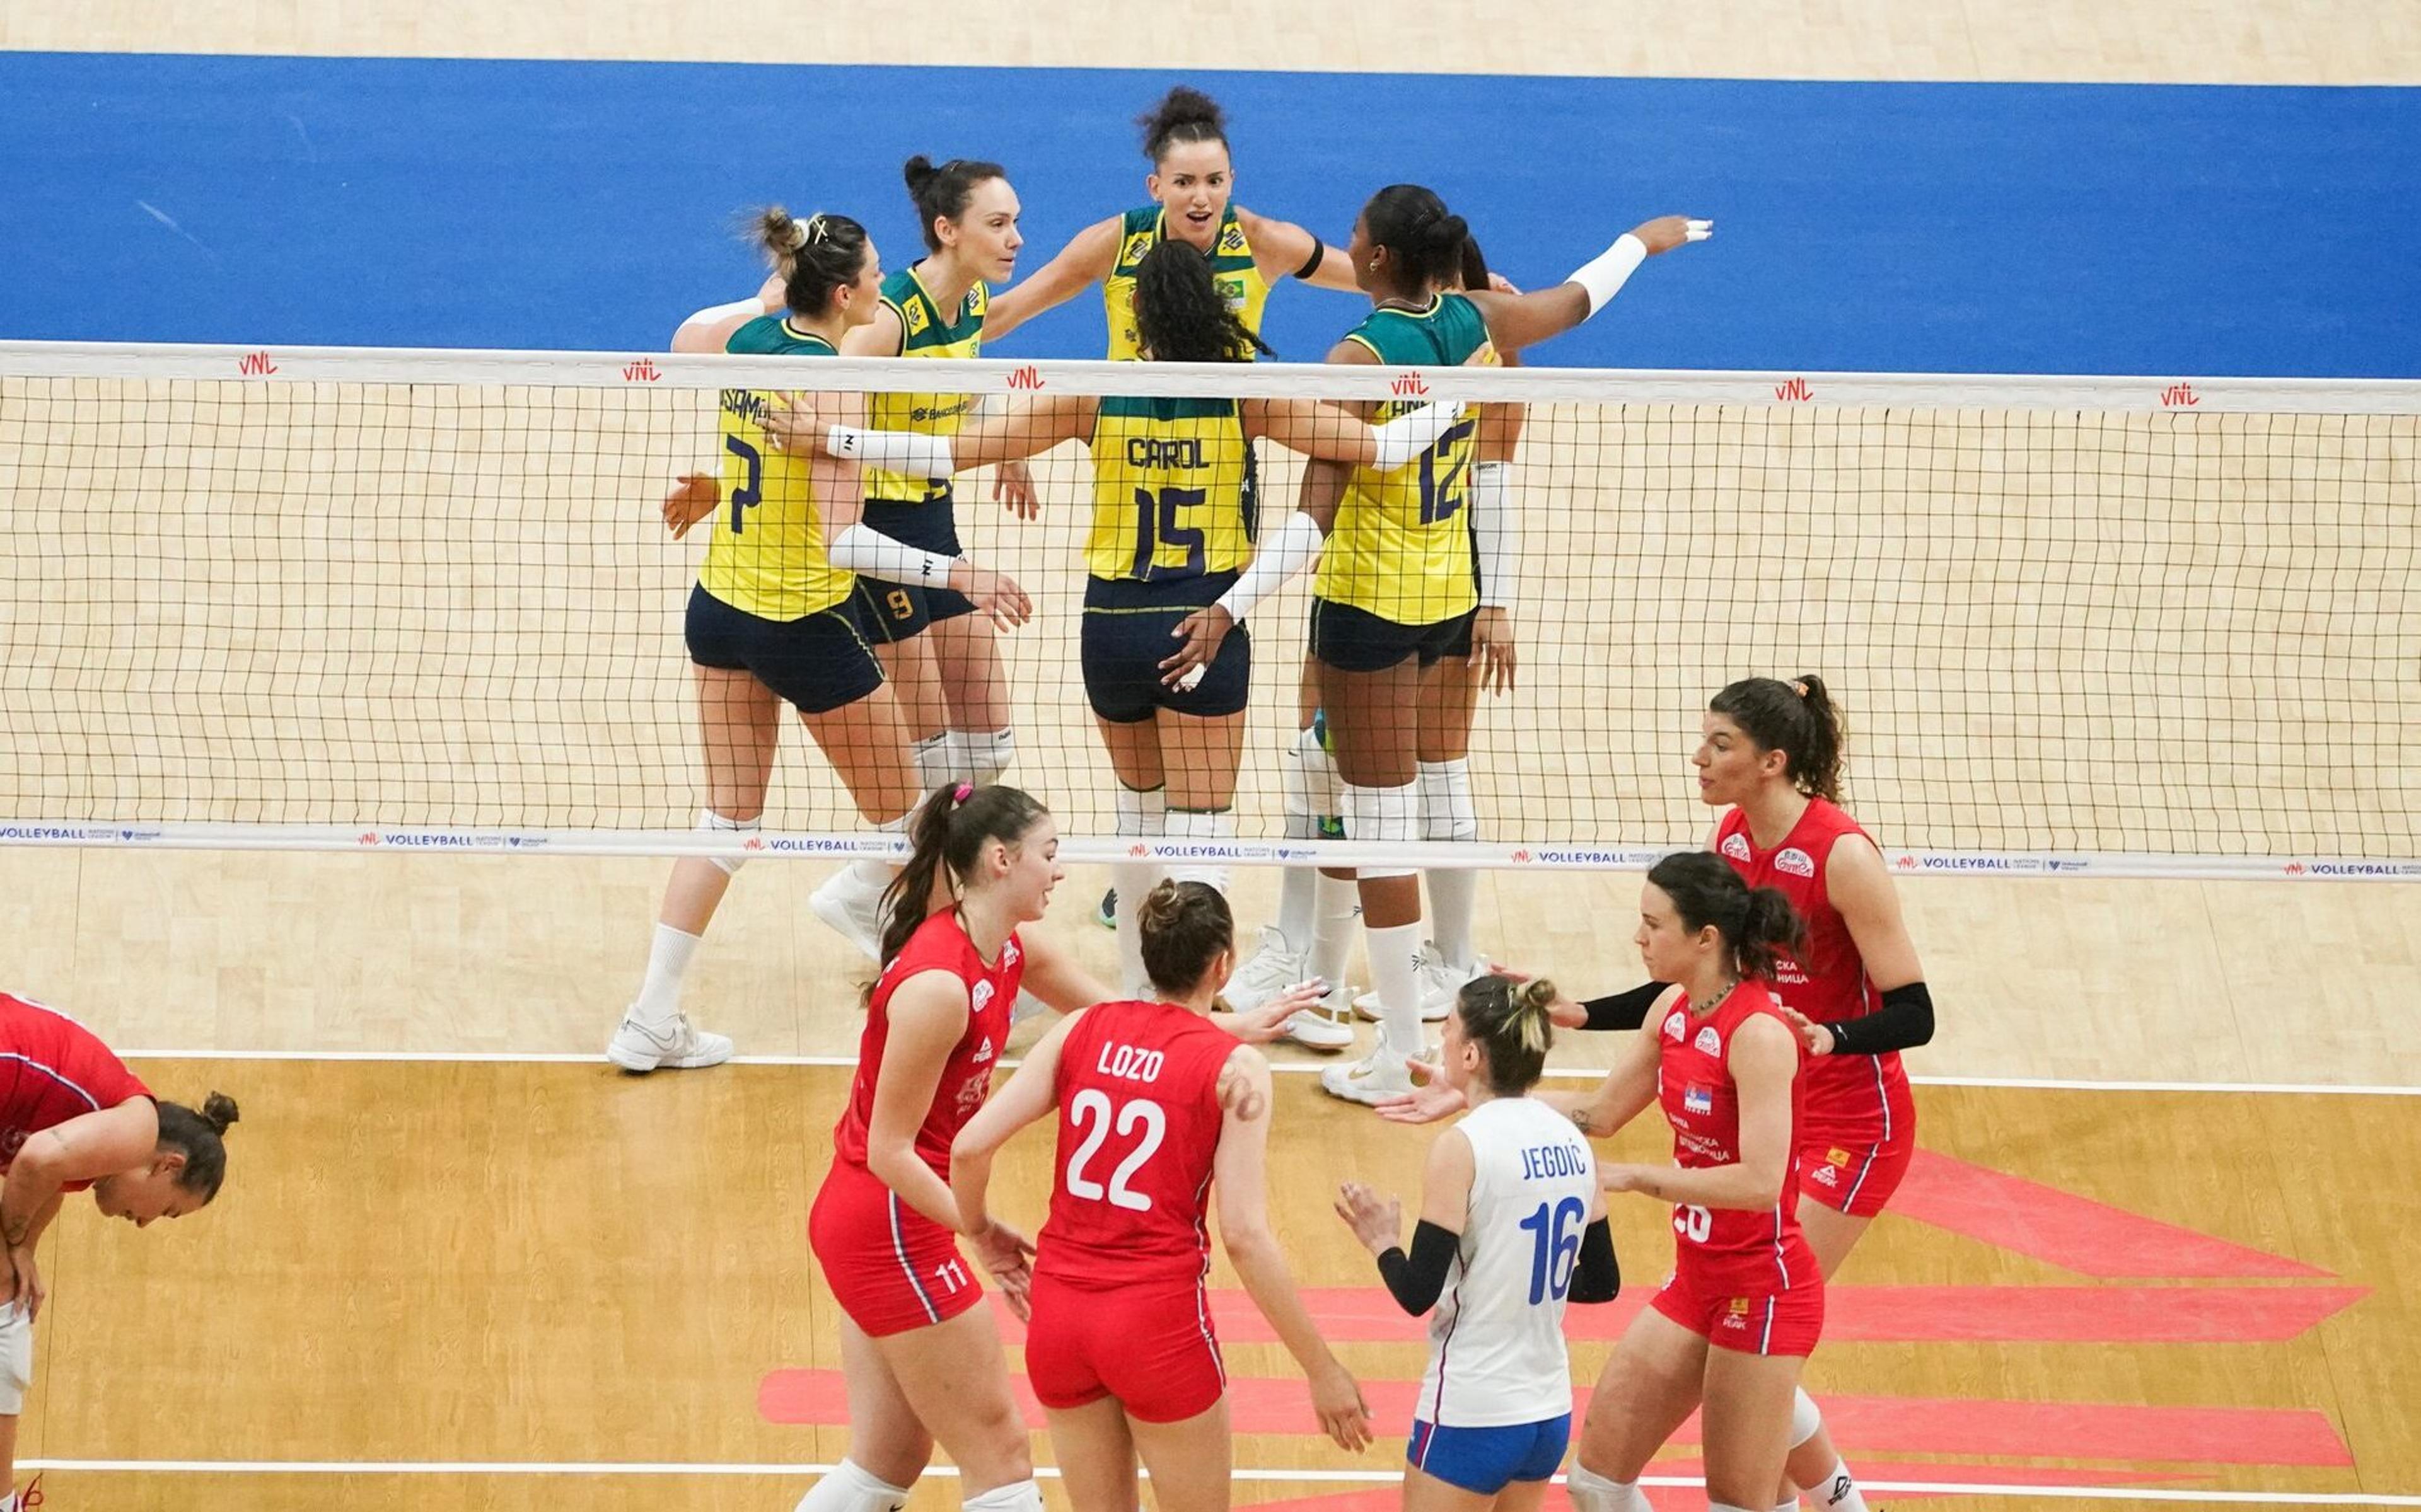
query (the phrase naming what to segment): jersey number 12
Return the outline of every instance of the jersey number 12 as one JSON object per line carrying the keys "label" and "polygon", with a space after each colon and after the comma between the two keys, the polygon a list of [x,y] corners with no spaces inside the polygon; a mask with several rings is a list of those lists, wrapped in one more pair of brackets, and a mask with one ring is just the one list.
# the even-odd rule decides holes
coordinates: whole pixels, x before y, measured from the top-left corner
{"label": "jersey number 12", "polygon": [[[1069,1107],[1070,1121],[1085,1134],[1066,1171],[1065,1184],[1071,1196],[1093,1201],[1107,1200],[1112,1206],[1137,1212],[1149,1210],[1153,1205],[1149,1195],[1133,1191],[1129,1183],[1164,1140],[1166,1130],[1165,1113],[1157,1102],[1145,1099],[1131,1099],[1114,1109],[1106,1093],[1089,1087],[1077,1093]],[[1116,1167],[1105,1188],[1100,1180],[1086,1174],[1086,1168],[1110,1136],[1115,1123],[1115,1132],[1122,1138],[1141,1136],[1129,1154]]]}

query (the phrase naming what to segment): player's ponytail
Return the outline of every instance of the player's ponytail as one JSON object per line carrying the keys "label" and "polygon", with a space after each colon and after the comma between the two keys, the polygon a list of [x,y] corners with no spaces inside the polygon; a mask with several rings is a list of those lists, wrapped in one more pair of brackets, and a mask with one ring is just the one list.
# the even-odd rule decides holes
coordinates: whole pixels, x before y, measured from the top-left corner
{"label": "player's ponytail", "polygon": [[1047,810],[1039,801],[1022,790],[1000,784],[977,787],[964,783],[940,786],[925,796],[908,829],[912,855],[882,895],[882,962],[887,966],[903,949],[929,914],[936,894],[945,881],[950,894],[961,891],[988,840],[1016,848]]}
{"label": "player's ponytail", "polygon": [[1710,927],[1720,935],[1736,976],[1773,981],[1783,955],[1804,949],[1804,925],[1783,894],[1773,888],[1750,889],[1726,859],[1707,850],[1672,853],[1659,861],[1648,875],[1648,881],[1667,895],[1684,929],[1694,934]]}
{"label": "player's ponytail", "polygon": [[802,222],[778,204],[750,213],[744,220],[746,237],[764,252],[784,287],[786,306],[791,314],[807,319],[820,318],[829,310],[835,290],[855,282],[865,269],[868,245],[864,226],[846,215],[818,213]]}
{"label": "player's ponytail", "polygon": [[1485,290],[1491,288],[1492,278],[1490,267],[1476,240],[1467,234],[1463,240],[1460,254],[1460,287],[1465,290]]}
{"label": "player's ponytail", "polygon": [[1157,166],[1171,147],[1186,143],[1214,142],[1226,147],[1224,109],[1207,94],[1184,85],[1172,87],[1157,105],[1136,117],[1136,124],[1142,131],[1143,154]]}
{"label": "player's ponytail", "polygon": [[179,1153],[185,1159],[176,1185],[208,1203],[216,1196],[224,1181],[226,1167],[225,1131],[240,1118],[235,1099],[214,1090],[206,1098],[200,1111],[164,1100],[156,1103],[159,1130],[155,1149]]}
{"label": "player's ponytail", "polygon": [[935,225],[943,220],[955,225],[965,213],[976,188],[989,180],[1006,178],[1006,169],[997,163],[976,160],[952,159],[937,166],[923,154],[907,159],[902,175],[919,217],[921,235],[929,251],[939,253],[944,245]]}
{"label": "player's ponytail", "polygon": [[1139,261],[1135,272],[1134,308],[1138,344],[1153,360],[1176,362],[1242,362],[1271,351],[1239,318],[1218,288],[1207,258],[1198,249],[1176,238],[1164,238]]}
{"label": "player's ponytail", "polygon": [[1518,983],[1507,977],[1488,974],[1464,984],[1458,992],[1457,1009],[1465,1037],[1484,1052],[1488,1085],[1494,1096],[1522,1096],[1539,1081],[1554,1038],[1548,1006],[1558,994],[1554,983],[1540,978]]}
{"label": "player's ponytail", "polygon": [[1843,719],[1820,677],[1809,672],[1789,682],[1769,678],[1752,678],[1729,683],[1710,701],[1709,709],[1732,721],[1760,750],[1783,752],[1786,757],[1785,773],[1802,793],[1838,803],[1846,732]]}
{"label": "player's ponytail", "polygon": [[1465,273],[1465,254],[1472,238],[1464,218],[1451,213],[1434,192],[1419,185],[1397,184],[1381,189],[1366,205],[1362,217],[1369,242],[1387,251],[1398,291],[1408,296],[1461,280]]}
{"label": "player's ponytail", "polygon": [[1140,904],[1137,916],[1143,963],[1153,989],[1164,998],[1178,1002],[1191,996],[1221,954],[1233,948],[1233,921],[1228,903],[1217,889],[1202,881],[1164,879],[1152,888]]}

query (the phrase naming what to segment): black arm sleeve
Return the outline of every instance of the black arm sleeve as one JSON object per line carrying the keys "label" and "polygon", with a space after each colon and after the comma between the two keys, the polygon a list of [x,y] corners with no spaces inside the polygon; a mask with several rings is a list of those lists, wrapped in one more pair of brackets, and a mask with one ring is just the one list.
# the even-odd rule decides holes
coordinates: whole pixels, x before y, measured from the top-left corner
{"label": "black arm sleeve", "polygon": [[1934,1008],[1926,984],[1920,981],[1883,991],[1882,1006],[1870,1014],[1827,1026],[1835,1041],[1835,1053],[1874,1055],[1923,1046],[1930,1041],[1935,1028]]}
{"label": "black arm sleeve", "polygon": [[1410,1258],[1400,1247],[1392,1247],[1378,1256],[1380,1273],[1394,1299],[1408,1314],[1417,1317],[1429,1312],[1441,1295],[1450,1267],[1459,1252],[1460,1236],[1423,1220],[1416,1224]]}
{"label": "black arm sleeve", "polygon": [[1626,991],[1587,1000],[1582,1005],[1587,1016],[1585,1027],[1588,1031],[1639,1029],[1657,1000],[1666,990],[1668,984],[1652,981]]}
{"label": "black arm sleeve", "polygon": [[1602,1215],[1585,1228],[1567,1298],[1577,1303],[1600,1303],[1614,1301],[1618,1294],[1620,1284],[1618,1262],[1611,1241],[1608,1220]]}
{"label": "black arm sleeve", "polygon": [[1309,280],[1322,262],[1327,249],[1322,240],[1315,236],[1313,248],[1304,262],[1292,275],[1296,280]]}

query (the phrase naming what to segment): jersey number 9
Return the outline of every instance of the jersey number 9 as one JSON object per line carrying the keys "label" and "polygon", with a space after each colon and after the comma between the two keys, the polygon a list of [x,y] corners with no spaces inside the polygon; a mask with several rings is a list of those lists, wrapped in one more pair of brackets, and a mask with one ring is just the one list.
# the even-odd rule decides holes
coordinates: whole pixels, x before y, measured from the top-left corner
{"label": "jersey number 9", "polygon": [[[1106,1093],[1089,1087],[1077,1093],[1069,1109],[1070,1124],[1086,1132],[1065,1173],[1065,1188],[1074,1197],[1095,1201],[1107,1200],[1112,1206],[1133,1211],[1148,1211],[1153,1206],[1149,1195],[1134,1192],[1128,1183],[1164,1142],[1166,1130],[1165,1112],[1154,1101],[1145,1099],[1131,1099],[1114,1109]],[[1100,1180],[1086,1174],[1086,1168],[1112,1134],[1114,1123],[1116,1133],[1122,1139],[1141,1134],[1131,1152],[1117,1165],[1105,1188]]]}

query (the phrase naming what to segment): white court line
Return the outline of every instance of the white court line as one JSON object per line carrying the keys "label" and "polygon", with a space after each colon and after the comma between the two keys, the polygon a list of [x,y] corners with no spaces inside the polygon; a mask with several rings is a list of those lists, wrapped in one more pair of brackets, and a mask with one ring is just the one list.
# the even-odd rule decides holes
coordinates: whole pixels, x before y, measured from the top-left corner
{"label": "white court line", "polygon": [[[1911,1083],[1919,1085],[2089,1092],[2202,1092],[2275,1095],[2421,1097],[2421,1085],[2290,1083],[2255,1083],[1938,1076],[1912,1075]],[[343,1051],[161,1050],[142,1049],[118,1052],[122,1059],[465,1064],[552,1064],[606,1066],[601,1054],[581,1052]],[[836,1055],[735,1055],[728,1064],[742,1066],[854,1068],[857,1057]],[[1281,1074],[1316,1074],[1325,1063],[1274,1062],[1271,1069]],[[1605,1074],[1601,1068],[1550,1068],[1544,1074],[1550,1078],[1596,1079]],[[1000,1065],[1013,1068],[1019,1060],[1007,1056]]]}
{"label": "white court line", "polygon": [[[801,1477],[829,1473],[835,1466],[812,1464],[579,1462],[261,1461],[63,1459],[19,1460],[20,1470],[71,1473],[273,1475],[743,1476]],[[1909,1495],[2007,1496],[2096,1501],[2153,1501],[2213,1504],[2421,1507],[2421,1495],[2165,1489],[2160,1488],[2006,1486],[1997,1484],[1868,1481],[1860,1484],[1867,1490]],[[1401,1471],[1257,1469],[1239,1468],[1230,1472],[1234,1480],[1271,1483],[1389,1484],[1401,1480]],[[1695,1488],[1703,1482],[1676,1476],[1642,1475],[1639,1485],[1664,1488]],[[956,1477],[956,1467],[936,1464],[926,1473],[937,1477]],[[1037,1466],[1036,1478],[1059,1478],[1056,1467]]]}

